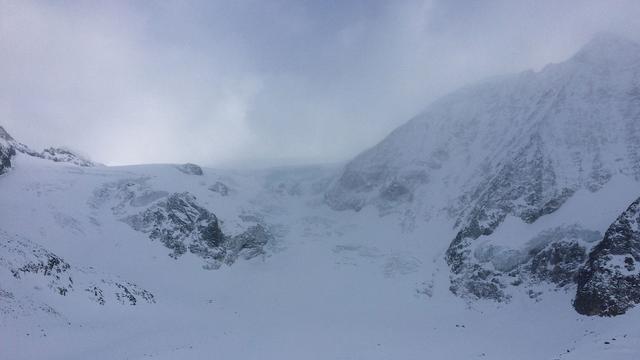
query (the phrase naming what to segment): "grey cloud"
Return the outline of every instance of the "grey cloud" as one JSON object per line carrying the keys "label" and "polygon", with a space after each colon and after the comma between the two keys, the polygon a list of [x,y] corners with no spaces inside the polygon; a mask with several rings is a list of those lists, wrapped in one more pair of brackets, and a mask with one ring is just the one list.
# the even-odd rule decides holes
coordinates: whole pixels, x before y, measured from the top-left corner
{"label": "grey cloud", "polygon": [[566,58],[597,31],[613,31],[640,41],[640,3],[636,1],[507,1],[273,1],[241,0],[231,1],[106,2],[101,3],[19,1],[0,3],[0,122],[18,138],[37,147],[59,144],[82,150],[96,160],[110,164],[150,162],[196,162],[206,165],[291,162],[336,161],[347,159],[377,141],[437,97],[460,86],[488,76],[534,68]]}

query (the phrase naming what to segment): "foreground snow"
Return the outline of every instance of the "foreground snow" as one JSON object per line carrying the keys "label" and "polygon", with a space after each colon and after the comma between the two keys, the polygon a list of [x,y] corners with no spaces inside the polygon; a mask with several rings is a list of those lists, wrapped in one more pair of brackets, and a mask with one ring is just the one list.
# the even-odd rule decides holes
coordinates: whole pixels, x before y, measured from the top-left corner
{"label": "foreground snow", "polygon": [[[102,306],[83,297],[62,296],[47,289],[22,289],[20,282],[9,274],[0,273],[0,288],[50,306],[56,313],[24,308],[0,314],[0,359],[191,359],[214,358],[241,359],[422,359],[426,358],[469,359],[635,359],[640,349],[639,308],[615,318],[581,317],[570,306],[575,290],[556,290],[551,286],[535,301],[523,292],[515,292],[509,304],[484,301],[469,303],[452,295],[444,254],[454,233],[449,219],[435,217],[406,233],[395,215],[380,217],[376,209],[366,208],[359,212],[336,212],[323,205],[322,195],[333,168],[284,169],[245,173],[205,169],[203,177],[186,174],[169,165],[83,168],[17,155],[13,169],[0,180],[0,228],[10,234],[16,234],[41,245],[78,267],[86,267],[131,281],[154,294],[156,303],[124,306],[111,301]],[[94,191],[109,182],[146,177],[152,189],[170,192],[189,191],[222,221],[222,230],[233,235],[245,230],[247,214],[263,218],[277,235],[265,255],[214,270],[204,270],[202,260],[190,253],[173,260],[168,249],[127,225],[110,208],[93,205]],[[208,189],[219,181],[231,189],[227,197]],[[612,220],[627,204],[622,203],[609,210]],[[508,228],[516,229],[533,225],[521,223]],[[572,200],[578,205],[583,198],[578,193]],[[611,221],[604,219],[596,226],[606,227]]]}

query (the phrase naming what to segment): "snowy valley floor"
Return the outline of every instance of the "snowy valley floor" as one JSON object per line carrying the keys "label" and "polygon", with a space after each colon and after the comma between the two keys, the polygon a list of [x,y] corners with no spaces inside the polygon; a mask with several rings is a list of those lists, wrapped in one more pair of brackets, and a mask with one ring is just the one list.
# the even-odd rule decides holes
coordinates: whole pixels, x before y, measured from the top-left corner
{"label": "snowy valley floor", "polygon": [[[411,359],[637,359],[640,352],[640,308],[615,318],[580,317],[571,306],[573,292],[547,290],[536,302],[523,292],[517,293],[509,303],[467,302],[449,292],[449,272],[442,256],[454,234],[447,223],[432,219],[404,233],[395,216],[380,217],[372,208],[357,213],[328,210],[310,184],[330,173],[332,169],[306,169],[276,172],[237,173],[206,170],[205,176],[191,176],[180,173],[172,166],[148,166],[82,169],[20,156],[14,170],[0,179],[0,229],[35,241],[76,266],[90,267],[134,282],[155,294],[156,303],[131,306],[109,303],[102,306],[81,297],[61,296],[46,289],[23,289],[24,295],[50,305],[58,314],[18,308],[0,314],[0,359]],[[259,215],[278,232],[276,242],[269,245],[267,255],[222,266],[219,270],[204,270],[202,260],[188,253],[174,261],[165,247],[130,228],[106,207],[95,206],[90,203],[95,190],[105,183],[146,177],[152,188],[173,192],[190,191],[223,221],[223,229],[232,234],[243,226],[238,215]],[[234,191],[225,198],[207,188],[220,179]],[[2,274],[0,287],[9,287],[20,296],[18,286],[9,274]]]}

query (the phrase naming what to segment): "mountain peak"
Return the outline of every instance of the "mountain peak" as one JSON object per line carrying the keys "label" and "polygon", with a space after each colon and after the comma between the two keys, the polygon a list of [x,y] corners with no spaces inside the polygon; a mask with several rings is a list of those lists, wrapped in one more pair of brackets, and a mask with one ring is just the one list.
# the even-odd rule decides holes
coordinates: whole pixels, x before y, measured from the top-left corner
{"label": "mountain peak", "polygon": [[607,32],[602,32],[594,35],[592,39],[588,42],[574,55],[572,59],[581,63],[602,64],[627,64],[640,61],[640,45],[632,40],[616,34]]}
{"label": "mountain peak", "polygon": [[16,152],[25,154],[34,157],[50,160],[56,162],[62,162],[71,163],[79,166],[86,167],[96,166],[96,164],[87,158],[70,149],[63,147],[56,148],[52,147],[46,149],[41,152],[34,151],[26,145],[17,141],[0,125],[0,174],[2,174],[4,169],[11,167],[11,157],[15,155]]}

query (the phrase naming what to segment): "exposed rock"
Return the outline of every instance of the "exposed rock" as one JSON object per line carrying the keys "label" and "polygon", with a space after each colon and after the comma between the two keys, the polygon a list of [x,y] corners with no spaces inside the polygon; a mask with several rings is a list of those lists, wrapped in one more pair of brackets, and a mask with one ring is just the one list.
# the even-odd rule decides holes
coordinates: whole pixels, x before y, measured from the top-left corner
{"label": "exposed rock", "polygon": [[201,176],[203,175],[203,171],[201,167],[195,164],[189,163],[188,163],[180,165],[176,165],[176,168],[180,171],[186,174],[191,175]]}
{"label": "exposed rock", "polygon": [[585,262],[587,255],[585,247],[574,241],[561,241],[550,244],[532,258],[531,262],[528,269],[535,280],[551,282],[561,287],[576,283],[576,277],[579,269]]}
{"label": "exposed rock", "polygon": [[590,252],[588,261],[578,275],[578,287],[574,304],[576,311],[585,315],[613,316],[623,314],[640,302],[640,199],[636,199],[617,219],[609,228],[605,234],[604,239]]}
{"label": "exposed rock", "polygon": [[11,161],[12,157],[16,155],[15,149],[10,144],[15,141],[13,139],[0,125],[0,175],[6,173],[10,169],[12,165]]}
{"label": "exposed rock", "polygon": [[49,278],[48,287],[53,289],[61,295],[66,295],[69,291],[73,291],[73,281],[69,271],[71,266],[62,259],[55,255],[43,249],[35,250],[37,258],[17,268],[12,268],[11,273],[16,279],[20,279],[25,273],[34,274],[39,274],[45,278]]}
{"label": "exposed rock", "polygon": [[[87,298],[102,305],[110,301],[114,301],[123,304],[135,305],[141,301],[148,303],[155,303],[155,298],[151,293],[130,282],[119,280],[103,274],[98,274],[94,270],[75,267],[68,263],[64,259],[40,246],[26,239],[13,236],[0,230],[0,268],[5,270],[12,276],[13,281],[26,282],[32,283],[34,287],[47,287],[57,295],[66,296],[76,296],[82,294],[75,291],[84,288]],[[12,285],[5,277],[3,285]]]}
{"label": "exposed rock", "polygon": [[76,153],[66,148],[55,148],[51,147],[44,150],[40,155],[41,156],[36,155],[37,157],[41,157],[45,159],[51,160],[55,162],[64,162],[74,164],[78,166],[85,167],[91,167],[95,166],[95,163]]}
{"label": "exposed rock", "polygon": [[597,240],[601,239],[601,234],[597,231],[585,229],[578,225],[570,225],[553,228],[542,232],[528,241],[521,247],[514,248],[492,245],[491,242],[477,246],[460,273],[453,273],[451,277],[451,291],[460,296],[478,299],[490,299],[498,301],[507,301],[511,297],[506,290],[510,287],[519,286],[528,287],[542,283],[553,284],[559,288],[575,285],[578,272],[586,260],[588,251]]}
{"label": "exposed rock", "polygon": [[139,214],[127,217],[123,220],[136,230],[149,234],[150,239],[160,241],[168,248],[172,250],[171,257],[177,258],[188,252],[207,260],[206,268],[217,268],[223,263],[230,265],[236,260],[238,256],[248,259],[264,253],[263,247],[268,243],[272,236],[262,225],[258,224],[251,227],[241,234],[231,237],[225,235],[220,228],[217,217],[206,209],[197,204],[195,197],[188,193],[176,193],[171,195],[165,200],[156,204]]}
{"label": "exposed rock", "polygon": [[154,303],[155,301],[154,295],[145,290],[140,288],[136,285],[132,283],[127,282],[123,283],[115,282],[114,285],[120,290],[115,293],[117,301],[123,305],[136,305],[139,299],[146,301],[148,303]]}
{"label": "exposed rock", "polygon": [[227,259],[227,263],[232,263],[239,256],[245,259],[249,259],[265,253],[264,248],[267,244],[273,240],[273,236],[262,224],[257,224],[250,227],[244,232],[231,238],[228,242],[228,247],[230,250],[230,255]]}
{"label": "exposed rock", "polygon": [[216,183],[208,187],[209,190],[216,193],[220,194],[222,196],[228,196],[231,190],[230,189],[227,185],[219,181],[216,182]]}
{"label": "exposed rock", "polygon": [[56,162],[64,162],[83,167],[91,167],[96,165],[96,164],[82,156],[66,148],[56,148],[50,147],[41,152],[34,151],[27,146],[17,141],[6,132],[4,128],[0,127],[0,174],[6,171],[11,165],[10,159],[18,152],[30,156],[50,160]]}
{"label": "exposed rock", "polygon": [[573,194],[575,189],[558,187],[555,173],[551,165],[552,160],[546,155],[550,150],[544,148],[540,135],[531,136],[530,142],[524,146],[512,160],[501,167],[499,172],[485,184],[472,193],[469,200],[473,203],[472,208],[458,221],[464,224],[447,250],[447,260],[453,272],[462,276],[467,272],[473,272],[475,267],[470,256],[469,247],[473,241],[482,236],[489,236],[501,224],[508,215],[516,216],[528,223],[534,223],[540,216],[554,212]]}
{"label": "exposed rock", "polygon": [[[115,296],[115,301],[123,305],[129,305],[134,306],[138,304],[141,300],[147,303],[156,303],[155,298],[153,294],[146,290],[141,288],[135,284],[128,282],[120,282],[107,280],[103,280],[98,284],[93,283],[84,289],[86,293],[88,293],[90,299],[101,305],[106,304],[106,299],[111,295]],[[108,286],[111,290],[112,294],[105,294],[103,287]]]}
{"label": "exposed rock", "polygon": [[216,216],[197,204],[194,196],[188,193],[176,193],[171,195],[165,200],[154,205],[140,214],[128,217],[124,220],[136,230],[148,233],[151,240],[159,240],[168,248],[172,250],[171,256],[176,258],[189,251],[205,258],[210,258],[218,260],[224,258],[225,252],[223,247],[224,237],[218,223]]}
{"label": "exposed rock", "polygon": [[13,156],[15,156],[16,153],[13,147],[8,146],[2,143],[0,143],[0,175],[5,173],[10,169],[12,165],[11,160]]}

